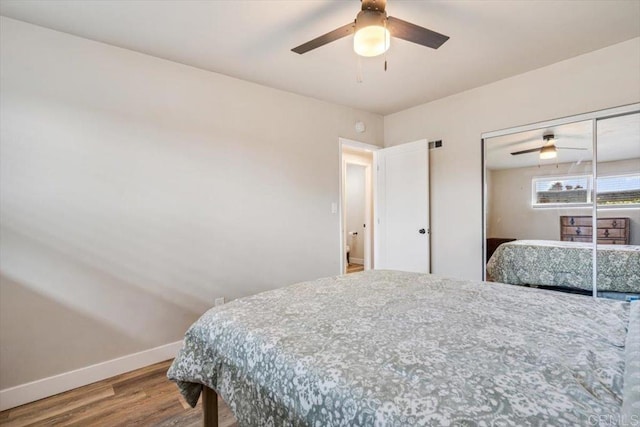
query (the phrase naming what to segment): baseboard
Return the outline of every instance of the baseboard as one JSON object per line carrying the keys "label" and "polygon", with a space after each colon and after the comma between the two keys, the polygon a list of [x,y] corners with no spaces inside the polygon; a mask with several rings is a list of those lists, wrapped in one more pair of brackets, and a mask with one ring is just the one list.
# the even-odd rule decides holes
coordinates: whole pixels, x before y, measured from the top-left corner
{"label": "baseboard", "polygon": [[175,357],[182,345],[182,340],[172,343],[146,350],[57,375],[5,389],[0,391],[0,411],[18,406],[99,381]]}
{"label": "baseboard", "polygon": [[364,259],[350,257],[349,263],[352,264],[364,265]]}

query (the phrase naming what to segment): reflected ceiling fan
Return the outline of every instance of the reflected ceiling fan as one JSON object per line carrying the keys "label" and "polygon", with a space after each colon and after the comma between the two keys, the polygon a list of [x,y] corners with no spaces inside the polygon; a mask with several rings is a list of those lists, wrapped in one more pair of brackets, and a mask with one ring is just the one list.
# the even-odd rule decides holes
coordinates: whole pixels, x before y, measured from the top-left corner
{"label": "reflected ceiling fan", "polygon": [[554,133],[543,135],[544,145],[542,147],[512,152],[511,155],[518,155],[536,152],[540,152],[540,159],[551,159],[557,157],[557,150],[588,150],[585,148],[562,147],[555,145],[555,138]]}
{"label": "reflected ceiling fan", "polygon": [[354,50],[358,55],[368,57],[378,56],[388,50],[391,36],[431,48],[437,49],[450,38],[447,36],[400,19],[388,16],[385,10],[386,6],[386,0],[361,0],[363,6],[354,21],[292,49],[294,53],[302,54],[347,36],[355,33],[354,40]]}

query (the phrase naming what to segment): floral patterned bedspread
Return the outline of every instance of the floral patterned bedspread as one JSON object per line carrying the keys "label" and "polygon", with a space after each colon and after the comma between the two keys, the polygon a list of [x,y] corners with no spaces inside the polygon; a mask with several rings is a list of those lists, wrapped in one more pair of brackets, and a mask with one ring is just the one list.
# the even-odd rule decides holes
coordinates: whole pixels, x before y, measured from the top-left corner
{"label": "floral patterned bedspread", "polygon": [[[493,280],[498,282],[519,285],[537,285],[575,288],[592,291],[592,244],[588,243],[561,241],[522,240],[502,244],[496,250],[487,264],[487,271]],[[597,290],[633,293],[640,293],[640,246],[620,245],[598,245],[597,264]]]}
{"label": "floral patterned bedspread", "polygon": [[636,424],[640,426],[640,301],[631,304],[625,352],[626,356],[624,382],[623,402],[621,416],[621,420],[625,420],[630,425]]}
{"label": "floral patterned bedspread", "polygon": [[[183,347],[168,373],[191,405],[196,404],[203,384],[216,390],[228,404],[242,426],[420,426],[451,425],[465,426],[620,425],[625,363],[625,341],[631,303],[494,283],[463,281],[422,274],[391,271],[369,271],[301,283],[243,298],[207,311],[187,332]],[[640,374],[634,367],[632,375]]]}

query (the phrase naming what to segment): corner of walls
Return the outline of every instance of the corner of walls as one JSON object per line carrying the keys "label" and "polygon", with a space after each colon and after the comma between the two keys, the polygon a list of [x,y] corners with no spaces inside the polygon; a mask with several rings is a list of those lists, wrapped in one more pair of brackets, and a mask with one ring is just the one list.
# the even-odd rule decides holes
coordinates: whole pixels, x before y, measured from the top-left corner
{"label": "corner of walls", "polygon": [[[34,387],[60,391],[59,380],[46,380],[157,346],[170,349],[191,323],[219,297],[232,299],[339,271],[339,222],[330,205],[339,201],[339,136],[382,146],[383,116],[267,87],[0,16],[2,63],[0,102],[2,226],[13,238],[1,240],[2,300],[9,300],[16,308],[0,314],[0,386],[11,394]],[[42,317],[25,329],[21,321],[37,302]],[[366,122],[367,132],[360,134],[355,131],[356,121]],[[64,380],[60,383],[80,385],[81,381]]]}
{"label": "corner of walls", "polygon": [[425,137],[443,140],[443,147],[431,151],[431,190],[432,268],[434,273],[469,279],[481,279],[482,253],[482,194],[481,135],[486,132],[633,103],[640,102],[640,37],[630,40],[444,98],[410,108],[384,117],[384,134],[385,146],[391,146]]}

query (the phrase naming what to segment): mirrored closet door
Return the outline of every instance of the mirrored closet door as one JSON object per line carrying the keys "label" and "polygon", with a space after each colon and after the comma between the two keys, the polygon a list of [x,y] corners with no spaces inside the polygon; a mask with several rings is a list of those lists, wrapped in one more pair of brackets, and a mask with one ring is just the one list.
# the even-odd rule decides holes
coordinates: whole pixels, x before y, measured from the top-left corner
{"label": "mirrored closet door", "polygon": [[[483,265],[486,280],[518,285],[532,286],[567,292],[618,298],[640,293],[640,242],[630,236],[626,241],[616,236],[630,232],[640,234],[640,201],[634,198],[640,195],[640,128],[638,104],[494,132],[483,135],[484,217],[484,247]],[[630,281],[635,273],[637,283],[622,286],[614,283]]]}
{"label": "mirrored closet door", "polygon": [[621,299],[626,299],[640,293],[640,200],[640,112],[598,119],[596,123],[597,135],[596,167],[595,174],[597,178],[595,184],[597,215],[596,227],[597,241],[597,290],[599,296]]}

